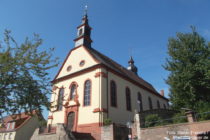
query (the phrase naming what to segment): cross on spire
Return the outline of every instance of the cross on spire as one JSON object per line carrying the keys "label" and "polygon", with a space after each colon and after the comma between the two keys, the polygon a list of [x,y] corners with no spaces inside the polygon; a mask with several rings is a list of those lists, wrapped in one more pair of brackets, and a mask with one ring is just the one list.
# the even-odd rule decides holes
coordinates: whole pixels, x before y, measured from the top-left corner
{"label": "cross on spire", "polygon": [[84,16],[82,18],[82,24],[77,27],[77,36],[75,40],[74,39],[75,43],[75,47],[81,46],[82,45],[86,47],[91,48],[91,45],[92,41],[90,36],[91,34],[91,28],[88,23],[87,8],[88,8],[86,4],[84,11]]}
{"label": "cross on spire", "polygon": [[88,7],[89,6],[85,5],[85,9],[84,13],[86,14],[83,15],[87,16]]}

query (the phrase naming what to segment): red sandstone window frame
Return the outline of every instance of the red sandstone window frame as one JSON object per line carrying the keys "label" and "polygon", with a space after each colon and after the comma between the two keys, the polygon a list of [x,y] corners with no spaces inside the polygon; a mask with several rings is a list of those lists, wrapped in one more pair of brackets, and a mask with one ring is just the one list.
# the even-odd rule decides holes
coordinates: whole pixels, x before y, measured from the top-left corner
{"label": "red sandstone window frame", "polygon": [[85,64],[85,60],[81,60],[79,64],[80,67],[83,67]]}
{"label": "red sandstone window frame", "polygon": [[73,66],[69,65],[66,70],[68,71],[66,72],[70,72],[72,68],[72,67]]}
{"label": "red sandstone window frame", "polygon": [[[77,95],[77,90],[78,84],[76,82],[72,82],[69,88],[70,88],[70,91],[69,100],[74,100],[76,93]],[[75,93],[73,97],[72,87],[75,86],[75,92],[73,93]]]}
{"label": "red sandstone window frame", "polygon": [[132,110],[131,99],[131,93],[129,88],[127,86],[125,90],[126,100],[126,107],[127,111],[131,111]]}
{"label": "red sandstone window frame", "polygon": [[[84,86],[83,99],[83,105],[84,107],[91,106],[91,102],[92,88],[92,83],[91,79],[87,79],[86,81],[85,79]],[[85,87],[86,89],[86,84],[89,80],[90,84],[89,89],[89,104],[86,104],[86,95],[85,94],[86,90]]]}
{"label": "red sandstone window frame", "polygon": [[113,80],[111,80],[110,83],[110,103],[111,107],[117,107],[117,86],[115,81]]}
{"label": "red sandstone window frame", "polygon": [[[57,111],[61,111],[63,108],[63,103],[64,93],[64,88],[63,87],[59,89],[58,97],[57,102]],[[63,92],[61,92],[62,90]]]}

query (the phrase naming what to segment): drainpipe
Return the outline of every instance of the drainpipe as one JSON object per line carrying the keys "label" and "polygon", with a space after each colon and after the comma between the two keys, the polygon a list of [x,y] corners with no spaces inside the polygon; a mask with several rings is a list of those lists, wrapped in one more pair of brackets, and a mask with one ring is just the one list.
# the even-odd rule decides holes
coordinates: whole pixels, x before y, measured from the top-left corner
{"label": "drainpipe", "polygon": [[108,68],[106,72],[108,73],[106,73],[107,75],[107,118],[109,118],[109,90],[108,89],[109,85],[109,81]]}
{"label": "drainpipe", "polygon": [[[101,76],[99,76],[99,110],[101,108]],[[100,127],[101,119],[101,112],[99,111],[99,125]],[[101,70],[98,71],[101,72]]]}

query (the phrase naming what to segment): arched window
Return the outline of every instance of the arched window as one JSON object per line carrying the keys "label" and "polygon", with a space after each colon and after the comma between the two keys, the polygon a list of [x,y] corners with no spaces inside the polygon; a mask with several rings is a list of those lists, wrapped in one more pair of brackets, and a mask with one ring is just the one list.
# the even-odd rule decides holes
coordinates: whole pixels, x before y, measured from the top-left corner
{"label": "arched window", "polygon": [[114,81],[111,81],[110,86],[111,90],[110,94],[111,94],[110,98],[111,96],[111,106],[116,107],[117,107],[117,96],[116,89],[116,85]]}
{"label": "arched window", "polygon": [[163,103],[164,109],[166,109],[166,105],[164,104]]}
{"label": "arched window", "polygon": [[90,101],[91,87],[91,82],[92,81],[89,80],[85,81],[84,88],[84,106],[86,106],[90,105]]}
{"label": "arched window", "polygon": [[131,111],[131,100],[130,89],[128,88],[126,88],[126,106],[127,110]]}
{"label": "arched window", "polygon": [[61,88],[59,91],[59,93],[57,103],[57,110],[62,110],[63,104],[64,88]]}
{"label": "arched window", "polygon": [[74,99],[74,98],[76,94],[76,84],[72,84],[70,90],[70,100]]}
{"label": "arched window", "polygon": [[144,110],[143,109],[142,97],[139,91],[137,95],[138,97],[137,96],[137,101],[139,108],[139,112]]}
{"label": "arched window", "polygon": [[150,110],[154,109],[153,108],[152,101],[150,97],[148,97],[149,107]]}
{"label": "arched window", "polygon": [[160,103],[158,99],[157,102],[157,108],[160,109]]}

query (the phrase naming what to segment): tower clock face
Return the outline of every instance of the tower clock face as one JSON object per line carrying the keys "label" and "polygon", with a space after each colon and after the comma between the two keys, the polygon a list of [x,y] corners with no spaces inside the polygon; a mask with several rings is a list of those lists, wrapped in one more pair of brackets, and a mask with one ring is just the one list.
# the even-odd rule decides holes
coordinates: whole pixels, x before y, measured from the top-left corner
{"label": "tower clock face", "polygon": [[83,44],[83,40],[85,39],[82,38],[80,39],[75,42],[75,46],[79,46]]}

